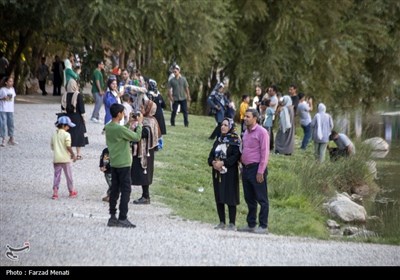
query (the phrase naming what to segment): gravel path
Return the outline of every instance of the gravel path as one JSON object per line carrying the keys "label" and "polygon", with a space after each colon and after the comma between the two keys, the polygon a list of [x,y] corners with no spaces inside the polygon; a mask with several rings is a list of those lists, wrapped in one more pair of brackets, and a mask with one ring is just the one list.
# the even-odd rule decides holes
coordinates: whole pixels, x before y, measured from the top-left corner
{"label": "gravel path", "polygon": [[[210,224],[188,221],[172,216],[168,208],[152,199],[152,205],[138,206],[130,205],[128,216],[138,227],[134,229],[106,228],[108,216],[108,205],[100,200],[106,189],[106,183],[98,168],[99,155],[105,144],[105,140],[101,132],[103,125],[91,123],[87,124],[90,145],[84,148],[82,152],[84,159],[73,164],[73,177],[80,196],[76,199],[69,199],[64,174],[60,188],[60,199],[56,201],[51,200],[53,171],[52,162],[52,154],[49,144],[50,138],[55,129],[54,124],[60,103],[46,104],[29,104],[21,103],[16,105],[15,121],[17,146],[8,146],[0,149],[0,201],[0,266],[56,266],[104,266],[168,265],[175,266],[285,266],[291,265],[322,266],[400,266],[400,246],[394,246],[358,243],[314,240],[315,239],[278,236],[272,234],[264,236],[246,233],[217,231]],[[5,254],[7,244],[14,247],[21,247],[27,240],[30,244],[30,251],[18,253],[19,261],[10,261]],[[140,192],[139,188],[134,188],[131,198],[137,198]],[[85,109],[91,114],[93,106],[88,104]]]}

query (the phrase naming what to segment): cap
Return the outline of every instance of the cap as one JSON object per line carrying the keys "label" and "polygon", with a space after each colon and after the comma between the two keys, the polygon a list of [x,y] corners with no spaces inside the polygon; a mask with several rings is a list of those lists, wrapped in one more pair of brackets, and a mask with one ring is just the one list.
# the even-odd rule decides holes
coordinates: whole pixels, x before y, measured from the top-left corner
{"label": "cap", "polygon": [[174,69],[178,69],[176,70],[180,71],[180,69],[179,65],[175,65],[174,68]]}
{"label": "cap", "polygon": [[63,116],[59,117],[56,123],[55,123],[57,127],[60,124],[68,125],[69,127],[73,127],[77,126],[73,123],[72,123],[71,119],[67,116]]}

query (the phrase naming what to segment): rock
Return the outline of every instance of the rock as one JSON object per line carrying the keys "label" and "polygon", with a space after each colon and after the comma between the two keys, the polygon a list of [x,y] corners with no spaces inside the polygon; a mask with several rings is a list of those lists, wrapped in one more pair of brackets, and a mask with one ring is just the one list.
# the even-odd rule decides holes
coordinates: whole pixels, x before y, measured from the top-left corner
{"label": "rock", "polygon": [[376,178],[377,180],[377,173],[376,162],[372,160],[368,160],[366,163],[367,166],[369,170],[370,174],[372,174],[375,180]]}
{"label": "rock", "polygon": [[348,226],[344,228],[343,233],[344,236],[350,236],[355,234],[360,230],[356,227],[350,226]]}
{"label": "rock", "polygon": [[328,212],[334,217],[339,217],[342,221],[347,222],[351,222],[355,221],[360,222],[365,222],[367,215],[366,211],[364,207],[359,205],[354,202],[346,195],[341,194],[337,194],[329,203]]}
{"label": "rock", "polygon": [[363,185],[352,186],[351,189],[352,194],[355,194],[359,196],[365,196],[369,194],[369,186],[365,184]]}
{"label": "rock", "polygon": [[353,238],[358,237],[366,238],[371,237],[378,237],[378,234],[372,231],[364,229],[361,229],[357,231],[357,232],[350,236],[351,237]]}
{"label": "rock", "polygon": [[378,137],[375,137],[368,139],[362,142],[368,145],[373,149],[371,150],[378,151],[385,151],[389,150],[389,144],[382,138]]}
{"label": "rock", "polygon": [[326,222],[329,229],[336,229],[340,228],[340,226],[336,221],[329,219],[328,218],[327,222]]}

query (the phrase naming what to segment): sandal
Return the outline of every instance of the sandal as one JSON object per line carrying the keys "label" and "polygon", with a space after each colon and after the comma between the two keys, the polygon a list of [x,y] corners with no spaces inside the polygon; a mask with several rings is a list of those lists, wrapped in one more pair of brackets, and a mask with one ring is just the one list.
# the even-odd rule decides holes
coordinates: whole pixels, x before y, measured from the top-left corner
{"label": "sandal", "polygon": [[77,160],[82,160],[84,158],[80,155],[77,155]]}

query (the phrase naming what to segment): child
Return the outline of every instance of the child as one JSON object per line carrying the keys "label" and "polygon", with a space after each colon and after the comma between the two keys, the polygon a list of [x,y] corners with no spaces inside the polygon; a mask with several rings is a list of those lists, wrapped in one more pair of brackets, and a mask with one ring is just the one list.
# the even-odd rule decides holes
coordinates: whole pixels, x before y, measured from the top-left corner
{"label": "child", "polygon": [[125,107],[124,112],[124,124],[126,124],[128,122],[130,114],[132,113],[133,109],[131,105],[132,101],[131,103],[130,95],[127,93],[125,93],[122,97],[122,105]]}
{"label": "child", "polygon": [[110,161],[109,155],[109,151],[107,147],[102,151],[102,152],[99,165],[100,169],[104,174],[108,186],[107,195],[101,199],[103,200],[101,201],[109,202],[109,198],[111,190],[112,180]]}
{"label": "child", "polygon": [[67,180],[67,184],[69,191],[69,197],[73,198],[77,197],[77,192],[73,185],[72,173],[71,166],[71,157],[74,163],[77,159],[71,147],[71,137],[68,131],[70,127],[75,127],[75,124],[71,122],[70,118],[66,116],[61,116],[55,124],[58,128],[56,132],[52,137],[51,142],[51,148],[54,152],[53,160],[54,170],[53,197],[51,198],[55,200],[58,199],[58,193],[61,177],[61,170],[63,170]]}
{"label": "child", "polygon": [[241,129],[241,135],[242,137],[245,130],[244,121],[244,117],[246,112],[249,107],[250,97],[247,95],[243,95],[242,97],[242,101],[240,105],[239,111],[240,115]]}
{"label": "child", "polygon": [[271,103],[271,100],[269,99],[267,99],[262,101],[262,102],[266,107],[266,116],[263,124],[261,125],[268,131],[270,138],[270,151],[274,150],[273,149],[274,143],[273,124],[273,121],[275,113],[274,109],[273,108],[270,103]]}
{"label": "child", "polygon": [[9,139],[8,144],[15,145],[19,144],[14,140],[14,100],[16,96],[15,90],[13,86],[14,82],[13,77],[4,77],[0,83],[0,137],[2,138],[1,147],[6,147],[6,130],[8,133]]}
{"label": "child", "polygon": [[[132,154],[130,144],[131,140],[137,142],[141,139],[143,116],[141,115],[137,116],[138,125],[135,132],[128,128],[134,120],[130,118],[129,122],[125,125],[121,127],[120,122],[124,117],[124,106],[121,104],[115,103],[110,106],[110,112],[112,119],[112,121],[105,125],[106,139],[106,143],[109,150],[111,171],[112,173],[112,182],[109,200],[109,212],[111,216],[108,222],[107,226],[112,227],[123,227],[132,228],[137,227],[127,219],[128,206],[131,190],[131,176]],[[116,207],[120,192],[121,194],[119,209],[119,219],[116,218]]]}

